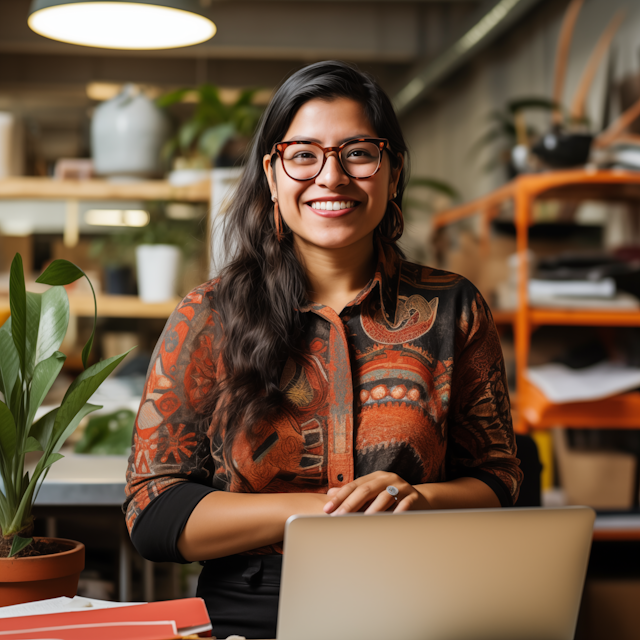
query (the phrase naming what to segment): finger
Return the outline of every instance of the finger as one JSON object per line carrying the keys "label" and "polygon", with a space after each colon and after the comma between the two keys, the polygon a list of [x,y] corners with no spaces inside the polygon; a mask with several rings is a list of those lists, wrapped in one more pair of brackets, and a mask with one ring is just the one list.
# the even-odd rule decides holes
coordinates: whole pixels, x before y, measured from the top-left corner
{"label": "finger", "polygon": [[384,491],[380,493],[367,509],[363,513],[368,514],[383,512],[392,509],[400,503],[395,500],[385,489]]}
{"label": "finger", "polygon": [[327,492],[327,496],[331,498],[337,495],[341,488],[339,487],[331,487]]}
{"label": "finger", "polygon": [[412,506],[416,501],[416,497],[412,495],[409,495],[399,501],[396,507],[393,512],[396,513],[406,512],[412,510]]}
{"label": "finger", "polygon": [[357,480],[342,487],[336,488],[336,493],[332,496],[330,501],[325,504],[324,509],[325,513],[333,513],[343,502],[358,486],[358,482]]}
{"label": "finger", "polygon": [[340,515],[346,513],[351,513],[359,511],[366,504],[376,499],[381,490],[373,483],[367,483],[359,486],[345,499],[334,513],[334,515]]}

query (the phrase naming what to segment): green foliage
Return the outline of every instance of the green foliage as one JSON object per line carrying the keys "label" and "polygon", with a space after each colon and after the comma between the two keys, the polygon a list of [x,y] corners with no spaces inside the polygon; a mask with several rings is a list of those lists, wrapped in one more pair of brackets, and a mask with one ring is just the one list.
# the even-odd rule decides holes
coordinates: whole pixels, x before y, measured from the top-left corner
{"label": "green foliage", "polygon": [[409,180],[403,201],[404,205],[409,208],[428,213],[432,213],[434,208],[431,202],[431,197],[435,194],[441,194],[455,201],[460,199],[460,194],[456,188],[447,182],[434,178],[424,177],[413,177]]}
{"label": "green foliage", "polygon": [[[507,102],[504,109],[500,111],[496,110],[490,113],[488,117],[489,127],[473,145],[471,150],[475,155],[485,148],[492,145],[496,142],[502,142],[505,149],[511,149],[517,143],[516,117],[520,112],[535,110],[551,113],[558,109],[562,109],[561,105],[547,98],[529,97],[513,99]],[[501,160],[493,158],[484,166],[485,171],[490,171],[500,164]],[[537,138],[539,133],[536,129],[530,126],[526,126],[527,137],[531,140]]]}
{"label": "green foliage", "polygon": [[176,135],[166,143],[162,151],[163,159],[168,160],[177,155],[188,157],[201,156],[213,162],[228,142],[237,137],[250,138],[254,133],[263,109],[253,103],[256,92],[255,88],[244,90],[233,104],[227,105],[221,100],[218,88],[210,84],[202,84],[196,89],[185,88],[174,91],[158,98],[156,102],[160,107],[165,108],[184,101],[186,97],[195,94],[198,99],[193,115],[181,125]]}
{"label": "green foliage", "polygon": [[93,416],[86,427],[82,438],[76,445],[74,449],[76,453],[86,453],[108,455],[122,455],[128,453],[130,449],[135,418],[135,414],[131,411],[125,409],[106,415]]}
{"label": "green foliage", "polygon": [[[63,457],[58,451],[84,417],[101,407],[87,403],[89,399],[114,368],[126,357],[126,353],[95,364],[86,368],[94,338],[97,309],[94,292],[94,329],[82,352],[84,370],[71,385],[60,406],[34,422],[36,413],[63,366],[66,356],[58,350],[66,334],[69,318],[69,302],[64,286],[87,275],[77,266],[65,260],[55,260],[36,281],[52,286],[45,293],[37,294],[26,291],[21,255],[16,254],[11,266],[10,279],[10,294],[11,316],[0,329],[0,390],[2,397],[0,404],[0,475],[2,482],[0,493],[0,526],[3,536],[13,538],[10,555],[15,555],[31,541],[15,535],[30,526],[32,507],[50,466]],[[43,453],[31,476],[24,471],[26,453],[39,451]]]}

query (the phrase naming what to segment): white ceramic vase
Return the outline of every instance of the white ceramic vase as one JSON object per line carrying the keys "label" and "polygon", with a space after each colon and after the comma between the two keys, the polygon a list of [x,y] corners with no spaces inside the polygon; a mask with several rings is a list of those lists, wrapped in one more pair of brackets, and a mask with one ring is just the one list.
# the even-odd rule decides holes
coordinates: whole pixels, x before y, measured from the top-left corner
{"label": "white ceramic vase", "polygon": [[129,84],[124,87],[121,93],[112,99],[102,103],[96,108],[91,125],[91,144],[95,174],[118,180],[137,180],[156,177],[162,173],[162,165],[160,155],[161,149],[170,132],[169,122],[165,114],[134,85]]}
{"label": "white ceramic vase", "polygon": [[136,247],[136,256],[138,291],[139,296],[142,301],[151,303],[164,302],[175,298],[177,294],[177,287],[180,264],[181,252],[178,246],[158,244],[156,245],[140,245]]}

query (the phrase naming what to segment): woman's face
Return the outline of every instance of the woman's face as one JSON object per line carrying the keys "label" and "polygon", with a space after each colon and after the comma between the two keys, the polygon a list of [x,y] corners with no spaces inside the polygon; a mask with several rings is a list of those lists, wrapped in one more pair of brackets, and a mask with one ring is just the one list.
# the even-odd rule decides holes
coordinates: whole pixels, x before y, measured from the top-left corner
{"label": "woman's face", "polygon": [[[322,170],[316,178],[301,182],[290,178],[284,171],[279,156],[272,166],[269,155],[264,156],[263,163],[270,185],[271,193],[277,197],[281,216],[294,234],[296,242],[328,249],[346,248],[371,235],[384,216],[388,202],[396,191],[401,167],[392,170],[388,152],[383,152],[379,171],[369,179],[359,180],[350,178],[343,170],[335,153],[330,153]],[[345,98],[337,98],[330,100],[312,99],[298,110],[282,141],[304,140],[316,142],[325,147],[338,146],[350,139],[364,137],[378,138],[379,134],[373,129],[360,102]],[[346,208],[335,210],[335,201],[345,203]]]}

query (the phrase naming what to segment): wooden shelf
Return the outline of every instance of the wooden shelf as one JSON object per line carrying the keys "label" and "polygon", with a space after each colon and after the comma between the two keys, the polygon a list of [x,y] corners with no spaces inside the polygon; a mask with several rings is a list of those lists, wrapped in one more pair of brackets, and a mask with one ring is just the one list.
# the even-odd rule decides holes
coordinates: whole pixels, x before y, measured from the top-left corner
{"label": "wooden shelf", "polygon": [[[97,295],[97,302],[98,317],[128,318],[158,318],[167,319],[181,300],[179,298],[161,303],[146,303],[135,296]],[[69,294],[70,312],[75,315],[83,317],[93,317],[94,313],[93,297],[89,295],[77,295]]]}
{"label": "wooden shelf", "polygon": [[[97,309],[99,317],[130,318],[152,318],[167,319],[180,302],[179,298],[160,303],[145,303],[136,296],[97,295]],[[92,295],[76,295],[72,293],[69,296],[70,310],[71,314],[82,317],[94,317],[94,304]],[[9,299],[6,295],[0,297],[0,326],[2,322],[2,317],[8,316],[9,304]]]}
{"label": "wooden shelf", "polygon": [[74,200],[166,200],[190,202],[209,202],[211,192],[211,185],[209,180],[181,187],[174,186],[165,181],[160,180],[120,183],[97,179],[83,180],[56,180],[48,178],[30,177],[12,177],[0,179],[0,198],[11,199],[51,199]]}
{"label": "wooden shelf", "polygon": [[531,308],[528,313],[531,322],[535,325],[556,325],[579,326],[640,326],[640,310],[634,309],[625,310],[585,309],[563,308],[553,309]]}
{"label": "wooden shelf", "polygon": [[558,404],[553,403],[534,385],[525,379],[519,382],[518,397],[518,408],[527,425],[533,428],[551,428],[557,426],[581,428],[604,428],[637,429],[639,425],[640,415],[640,392],[635,391],[599,400]]}
{"label": "wooden shelf", "polygon": [[507,310],[491,309],[491,311],[495,324],[499,326],[502,325],[513,325],[515,318],[515,310]]}

